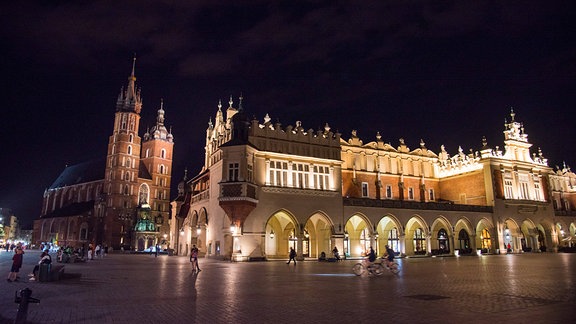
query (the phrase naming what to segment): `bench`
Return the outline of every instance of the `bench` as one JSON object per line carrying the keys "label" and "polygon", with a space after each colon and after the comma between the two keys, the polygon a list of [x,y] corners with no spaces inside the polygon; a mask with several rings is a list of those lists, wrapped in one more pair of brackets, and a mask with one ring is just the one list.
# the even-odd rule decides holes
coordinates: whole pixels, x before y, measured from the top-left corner
{"label": "bench", "polygon": [[38,275],[38,280],[41,282],[57,281],[61,279],[64,273],[65,267],[64,265],[42,264],[40,267]]}

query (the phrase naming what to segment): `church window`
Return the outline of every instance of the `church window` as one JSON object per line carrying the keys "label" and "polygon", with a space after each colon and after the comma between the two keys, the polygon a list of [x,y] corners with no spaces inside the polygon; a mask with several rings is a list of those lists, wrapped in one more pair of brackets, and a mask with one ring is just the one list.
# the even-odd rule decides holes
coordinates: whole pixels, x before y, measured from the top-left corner
{"label": "church window", "polygon": [[124,194],[127,195],[129,194],[129,187],[127,184],[124,188]]}
{"label": "church window", "polygon": [[149,188],[147,184],[141,184],[139,190],[139,205],[146,204],[148,203],[149,197]]}
{"label": "church window", "polygon": [[125,176],[125,180],[128,181],[130,180],[130,173],[128,172],[126,172]]}
{"label": "church window", "polygon": [[127,125],[127,115],[123,114],[122,117],[121,125],[121,129],[126,129]]}
{"label": "church window", "polygon": [[126,161],[125,166],[129,168],[131,167],[131,160],[129,157]]}
{"label": "church window", "polygon": [[129,140],[132,144],[133,140],[133,134],[130,134],[129,136]]}
{"label": "church window", "polygon": [[87,240],[88,236],[88,232],[85,224],[83,224],[82,228],[80,230],[80,235],[79,239],[82,240]]}
{"label": "church window", "polygon": [[161,158],[166,158],[166,151],[167,150],[163,149],[161,151]]}
{"label": "church window", "polygon": [[164,174],[164,165],[159,165],[159,172],[160,174]]}

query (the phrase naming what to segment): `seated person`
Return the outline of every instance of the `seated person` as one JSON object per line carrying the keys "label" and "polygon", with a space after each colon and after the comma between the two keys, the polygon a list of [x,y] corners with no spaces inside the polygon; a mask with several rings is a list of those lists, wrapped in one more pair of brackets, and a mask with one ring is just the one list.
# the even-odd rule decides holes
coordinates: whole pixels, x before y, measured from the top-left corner
{"label": "seated person", "polygon": [[50,264],[51,262],[51,258],[49,252],[48,254],[48,250],[44,250],[40,257],[40,261],[38,263],[34,268],[32,274],[29,274],[30,279],[28,280],[33,281],[35,281],[39,271],[41,263],[42,264]]}

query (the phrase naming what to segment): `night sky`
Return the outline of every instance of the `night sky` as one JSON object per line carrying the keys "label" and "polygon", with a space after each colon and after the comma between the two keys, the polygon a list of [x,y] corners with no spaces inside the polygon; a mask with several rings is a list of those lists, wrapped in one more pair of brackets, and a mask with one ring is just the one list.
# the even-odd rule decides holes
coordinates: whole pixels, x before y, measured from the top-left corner
{"label": "night sky", "polygon": [[576,101],[576,2],[570,1],[128,1],[3,1],[0,5],[0,100],[2,106],[0,190],[0,207],[11,208],[25,226],[40,215],[43,193],[66,166],[105,156],[109,137],[112,133],[116,99],[131,72],[133,55],[137,55],[136,75],[143,99],[141,133],[154,123],[162,98],[167,122],[175,137],[173,184],[177,184],[187,166],[190,177],[199,171],[203,162],[205,132],[209,118],[214,116],[220,98],[225,108],[231,94],[236,104],[242,93],[244,111],[262,121],[266,113],[286,127],[301,119],[303,128],[316,130],[327,123],[347,140],[354,128],[365,143],[373,141],[378,130],[383,140],[397,147],[399,137],[413,150],[423,138],[427,148],[437,153],[442,143],[452,156],[459,148],[479,150],[484,135],[490,145],[503,147],[504,122],[513,106],[517,121],[523,122],[534,152],[540,147],[552,166],[576,163],[574,112]]}

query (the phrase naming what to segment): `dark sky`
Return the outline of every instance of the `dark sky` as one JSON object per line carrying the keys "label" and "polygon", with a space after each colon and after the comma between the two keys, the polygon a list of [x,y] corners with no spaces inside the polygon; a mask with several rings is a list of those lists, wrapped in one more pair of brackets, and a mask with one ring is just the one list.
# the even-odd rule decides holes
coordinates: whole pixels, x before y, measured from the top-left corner
{"label": "dark sky", "polygon": [[40,215],[42,195],[66,166],[103,156],[113,125],[116,98],[130,75],[133,53],[137,53],[136,74],[143,98],[141,132],[153,124],[162,98],[166,115],[166,124],[172,128],[175,139],[173,182],[179,182],[186,166],[192,176],[202,167],[206,122],[215,115],[219,98],[226,104],[230,95],[237,99],[242,92],[246,112],[262,120],[266,113],[286,126],[301,120],[305,129],[317,129],[327,122],[347,139],[354,128],[365,143],[374,140],[377,131],[395,147],[402,136],[413,150],[423,138],[428,148],[437,152],[443,143],[450,154],[480,148],[483,135],[491,146],[503,146],[503,126],[512,106],[534,146],[532,152],[541,147],[551,166],[576,163],[574,109],[576,102],[576,1],[134,1],[3,1],[0,5],[0,98],[2,107],[0,189],[0,207],[11,208],[25,225]]}

